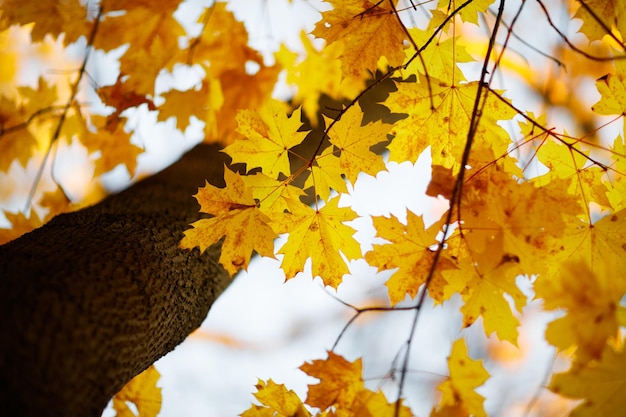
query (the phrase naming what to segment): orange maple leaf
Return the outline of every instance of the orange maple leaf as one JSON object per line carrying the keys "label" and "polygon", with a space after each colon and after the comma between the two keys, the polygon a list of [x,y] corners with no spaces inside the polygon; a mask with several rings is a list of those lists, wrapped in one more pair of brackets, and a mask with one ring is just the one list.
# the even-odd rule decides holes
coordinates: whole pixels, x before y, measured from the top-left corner
{"label": "orange maple leaf", "polygon": [[351,362],[329,350],[327,359],[323,360],[315,360],[310,363],[305,363],[299,368],[309,375],[320,380],[318,384],[310,385],[306,401],[308,405],[324,410],[334,405],[341,410],[349,410],[358,393],[364,389],[364,384],[362,378],[362,363],[361,359]]}
{"label": "orange maple leaf", "polygon": [[253,197],[252,190],[246,186],[240,175],[225,168],[225,177],[226,187],[221,189],[206,183],[205,187],[199,189],[195,196],[201,206],[200,211],[214,215],[212,218],[198,220],[191,225],[195,228],[186,230],[180,244],[180,248],[191,249],[197,246],[202,253],[210,246],[226,236],[222,245],[219,261],[232,277],[240,268],[247,269],[253,250],[263,256],[274,257],[274,249],[273,240],[277,235],[269,225],[270,219],[260,211]]}

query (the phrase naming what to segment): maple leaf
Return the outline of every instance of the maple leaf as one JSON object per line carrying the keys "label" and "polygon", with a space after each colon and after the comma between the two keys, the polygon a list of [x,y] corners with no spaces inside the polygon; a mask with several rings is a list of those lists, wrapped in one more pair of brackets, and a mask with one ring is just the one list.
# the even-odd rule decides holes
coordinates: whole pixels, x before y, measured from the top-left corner
{"label": "maple leaf", "polygon": [[[124,8],[125,12],[120,14],[117,10],[106,14],[99,25],[99,31],[107,36],[96,36],[93,46],[106,52],[124,45],[129,45],[120,59],[120,72],[126,76],[125,83],[130,91],[134,91],[138,95],[154,95],[155,81],[159,73],[164,69],[172,69],[174,65],[182,57],[178,43],[178,38],[185,35],[185,30],[174,16],[170,7],[156,7],[152,4],[138,3],[134,8],[132,2],[128,2]],[[128,31],[129,26],[140,26],[142,30]],[[105,11],[110,10],[103,5]]]}
{"label": "maple leaf", "polygon": [[[393,113],[409,114],[407,117],[396,122],[392,130],[395,137],[387,147],[390,152],[389,160],[399,162],[407,160],[415,163],[423,151],[430,145],[433,164],[452,168],[457,172],[459,168],[458,164],[464,148],[479,83],[474,82],[458,85],[450,85],[443,81],[425,77],[420,75],[419,82],[397,82],[398,91],[391,93],[389,98],[385,103]],[[477,126],[476,137],[489,137],[489,142],[482,145],[491,148],[496,156],[506,154],[510,141],[508,134],[498,125],[498,120],[509,120],[516,114],[507,105],[489,95],[482,114],[481,123]]]}
{"label": "maple leaf", "polygon": [[257,392],[253,395],[263,406],[253,406],[240,415],[243,417],[307,417],[311,416],[295,392],[287,389],[284,385],[275,383],[271,379],[266,382],[259,380],[256,385]]}
{"label": "maple leaf", "polygon": [[129,89],[127,84],[123,81],[124,77],[122,73],[120,73],[114,85],[101,87],[95,90],[104,104],[114,108],[113,113],[107,116],[107,125],[111,131],[116,129],[117,123],[121,120],[120,116],[122,112],[129,108],[137,107],[143,104],[147,105],[148,110],[154,111],[156,108],[152,100],[144,95],[139,94]]}
{"label": "maple leaf", "polygon": [[353,238],[355,230],[342,222],[353,220],[357,217],[356,213],[348,207],[338,207],[340,197],[337,196],[328,201],[326,205],[320,209],[313,209],[301,203],[299,209],[292,211],[289,236],[286,242],[277,253],[284,254],[281,267],[285,272],[287,279],[293,278],[297,273],[302,271],[307,260],[311,258],[313,277],[320,276],[324,284],[336,288],[341,284],[343,275],[350,273],[342,254],[349,260],[357,259],[362,256],[359,243]]}
{"label": "maple leaf", "polygon": [[242,178],[247,187],[251,187],[253,194],[253,198],[258,201],[259,208],[265,213],[279,214],[287,211],[296,204],[300,204],[300,197],[305,194],[300,188],[290,185],[289,180],[281,181],[277,180],[262,173],[258,172],[253,175],[248,175]]}
{"label": "maple leaf", "polygon": [[25,2],[17,0],[4,0],[2,4],[2,18],[8,20],[9,24],[15,24],[24,25],[30,23],[35,23],[31,32],[33,42],[41,42],[48,33],[56,38],[63,34],[63,42],[65,46],[75,42],[79,37],[87,35],[91,25],[86,21],[87,11],[84,4],[77,0],[67,0],[60,2]]}
{"label": "maple leaf", "polygon": [[607,170],[603,167],[589,161],[589,150],[581,149],[583,147],[575,141],[566,141],[561,142],[550,140],[543,143],[537,151],[537,159],[549,168],[549,172],[532,180],[537,184],[541,185],[554,178],[568,179],[569,183],[566,189],[569,194],[581,196],[581,206],[587,210],[590,202],[594,202],[604,207],[608,207],[609,203],[606,195],[607,189],[602,180]]}
{"label": "maple leaf", "polygon": [[277,235],[269,225],[270,219],[259,210],[253,197],[251,188],[246,187],[240,175],[225,168],[225,177],[226,187],[221,189],[206,183],[205,187],[199,188],[195,197],[201,205],[200,211],[215,216],[208,219],[202,219],[192,223],[193,229],[186,230],[179,246],[184,249],[192,249],[197,246],[201,253],[224,237],[219,261],[232,277],[240,268],[247,269],[253,249],[262,256],[274,257],[274,249],[273,240]]}
{"label": "maple leaf", "polygon": [[[345,413],[351,417],[411,417],[414,415],[406,405],[401,405],[398,413],[396,410],[396,403],[389,404],[384,394],[380,391],[374,392],[370,390],[364,389],[356,394],[354,401],[350,408],[351,414]],[[343,414],[338,411],[337,414],[339,416]]]}
{"label": "maple leaf", "polygon": [[43,221],[39,217],[35,211],[32,211],[28,217],[23,212],[14,213],[3,211],[3,213],[6,218],[11,224],[11,228],[0,228],[0,244],[3,244],[13,240],[43,225]]}
{"label": "maple leaf", "polygon": [[549,310],[566,309],[566,314],[548,324],[546,331],[546,340],[561,351],[573,346],[577,347],[576,353],[577,361],[583,363],[593,359],[599,359],[608,339],[616,335],[619,328],[618,307],[625,288],[624,282],[614,277],[609,268],[603,268],[603,274],[596,274],[582,261],[571,261],[561,264],[561,275],[547,279],[541,276],[535,283],[536,298],[544,298],[544,308]]}
{"label": "maple leaf", "polygon": [[[391,244],[373,245],[373,249],[365,254],[366,261],[371,265],[377,267],[379,271],[398,268],[385,284],[388,288],[391,305],[394,306],[403,300],[407,294],[414,297],[428,276],[434,259],[434,252],[431,248],[438,243],[436,237],[440,229],[440,222],[435,223],[428,228],[424,227],[423,218],[407,210],[407,225],[403,225],[395,216],[388,217],[373,217],[373,222],[377,232],[376,236],[388,240]],[[455,268],[451,261],[442,256],[438,262],[434,277],[429,286],[428,291],[435,301],[443,302],[443,288],[447,283],[441,274],[442,269]]]}
{"label": "maple leaf", "polygon": [[[585,0],[585,7],[580,5],[574,17],[580,19],[584,22],[578,31],[586,35],[590,43],[596,40],[601,40],[607,33],[606,27],[611,28],[612,23],[614,22],[617,30],[621,33],[621,39],[626,33],[626,9],[623,3],[617,0]],[[604,26],[598,22],[598,18],[601,22],[605,22]]]}
{"label": "maple leaf", "polygon": [[332,189],[342,194],[348,192],[346,183],[342,175],[342,171],[339,157],[335,156],[332,147],[328,147],[319,155],[315,159],[314,163],[310,169],[310,174],[307,178],[304,185],[305,189],[313,187],[315,194],[327,202]]}
{"label": "maple leaf", "polygon": [[97,129],[97,132],[85,131],[84,134],[79,136],[80,141],[87,149],[91,153],[99,152],[100,156],[96,159],[94,175],[98,176],[104,173],[113,170],[118,164],[124,164],[131,177],[134,176],[137,163],[137,156],[144,150],[131,142],[132,133],[125,131],[122,123],[116,125],[114,130],[109,130],[107,124],[107,119],[101,116],[93,115],[91,120]]}
{"label": "maple leaf", "polygon": [[[440,384],[437,389],[442,392],[442,397],[438,409],[457,407],[464,411],[467,415],[471,415],[477,417],[487,417],[483,407],[484,397],[475,392],[476,388],[484,384],[490,375],[485,369],[480,361],[474,360],[469,357],[467,353],[467,348],[464,339],[458,339],[453,343],[451,353],[448,359],[448,363],[450,374],[449,378]],[[430,414],[433,415],[442,415],[440,414]]]}
{"label": "maple leaf", "polygon": [[275,100],[271,100],[257,111],[241,110],[237,116],[238,127],[237,131],[246,137],[244,139],[236,141],[222,150],[232,157],[233,163],[246,163],[248,171],[253,168],[260,167],[264,174],[276,178],[281,173],[286,174],[290,173],[289,150],[303,141],[307,134],[306,132],[297,132],[301,125],[300,118],[300,109],[296,109],[290,117],[287,116],[287,107],[282,103]]}
{"label": "maple leaf", "polygon": [[[421,59],[416,59],[412,61],[407,68],[402,70],[408,74],[427,73],[429,77],[441,80],[451,85],[458,84],[466,79],[457,63],[463,63],[475,61],[472,57],[459,42],[459,38],[450,38],[429,43],[426,49],[420,52]],[[416,28],[412,28],[408,30],[413,40],[418,46],[425,45],[432,34],[432,30],[423,30]],[[413,46],[406,50],[407,60],[411,58],[417,52]],[[425,62],[426,69],[422,68]]]}
{"label": "maple leaf", "polygon": [[404,60],[403,43],[406,35],[402,26],[387,2],[381,2],[373,3],[367,0],[332,0],[333,9],[322,13],[322,20],[317,23],[312,33],[319,38],[324,38],[330,46],[335,43],[341,44],[342,51],[339,56],[342,66],[344,77],[362,78],[367,75],[376,71],[378,62],[381,57],[385,57],[390,66],[400,66]]}
{"label": "maple leaf", "polygon": [[[374,153],[369,149],[373,146],[387,140],[386,135],[392,127],[379,121],[362,126],[363,113],[359,106],[351,106],[343,114],[339,120],[334,123],[328,133],[330,142],[340,150],[339,165],[347,179],[354,184],[359,173],[363,172],[373,176],[378,172],[386,168],[381,156]],[[331,119],[326,118],[327,126],[331,123]]]}
{"label": "maple leaf", "polygon": [[503,237],[501,233],[495,235],[482,251],[478,252],[473,248],[459,242],[460,239],[448,239],[450,258],[456,260],[456,269],[443,270],[442,273],[449,284],[444,288],[444,299],[449,299],[453,293],[460,293],[464,302],[461,311],[465,327],[472,325],[478,318],[482,316],[485,334],[489,335],[495,332],[500,340],[507,340],[516,346],[518,333],[517,328],[519,321],[513,314],[505,293],[513,298],[516,308],[521,311],[526,303],[526,297],[517,286],[515,277],[522,272],[519,267],[519,260],[516,255],[501,252],[502,241]]}
{"label": "maple leaf", "polygon": [[[591,224],[578,221],[567,223],[560,237],[546,237],[545,248],[551,261],[547,266],[544,277],[552,277],[560,274],[560,265],[569,261],[583,261],[595,274],[604,274],[608,271],[626,271],[626,262],[624,242],[626,242],[626,208],[617,212],[607,215],[595,223]],[[625,281],[620,278],[620,282]]]}
{"label": "maple leaf", "polygon": [[351,362],[339,355],[331,351],[328,351],[328,358],[324,360],[315,360],[309,363],[305,363],[299,368],[310,376],[320,380],[319,384],[309,385],[309,390],[307,395],[306,404],[324,410],[335,405],[337,410],[349,410],[357,395],[361,391],[365,388],[362,378],[362,363],[361,359]]}
{"label": "maple leaf", "polygon": [[[475,0],[467,5],[458,13],[463,21],[478,25],[478,15],[486,12],[488,8],[495,0]],[[439,10],[445,12],[446,15],[458,9],[458,7],[465,2],[457,0],[439,0],[437,7]]]}
{"label": "maple leaf", "polygon": [[[329,45],[319,50],[314,46],[311,40],[303,30],[300,37],[304,50],[304,58],[299,60],[296,53],[289,51],[283,44],[275,56],[286,72],[286,83],[297,86],[297,91],[293,99],[295,103],[301,104],[304,112],[310,122],[316,126],[320,97],[324,94],[335,99],[346,97],[359,93],[350,91],[346,83],[342,83],[341,62],[336,58],[340,52],[337,44]],[[324,67],[324,71],[319,70]]]}
{"label": "maple leaf", "polygon": [[7,172],[12,162],[16,160],[25,168],[37,145],[37,140],[25,124],[27,120],[22,113],[22,108],[13,100],[0,95],[0,171]]}
{"label": "maple leaf", "polygon": [[573,399],[585,399],[568,415],[571,417],[626,416],[626,353],[622,346],[621,350],[607,345],[602,353],[601,360],[582,364],[574,363],[569,371],[553,375],[548,389],[558,394]]}
{"label": "maple leaf", "polygon": [[[116,417],[155,417],[160,413],[162,400],[161,389],[155,385],[160,377],[160,375],[153,364],[144,371],[136,376],[121,389],[113,398],[113,407],[116,412]],[[126,403],[133,403],[138,412],[136,415]]]}
{"label": "maple leaf", "polygon": [[191,116],[195,116],[197,119],[202,120],[206,112],[202,104],[207,102],[209,95],[208,83],[202,83],[202,88],[199,90],[194,89],[183,91],[173,89],[167,92],[161,93],[161,95],[166,101],[158,107],[159,113],[157,119],[159,121],[164,121],[172,117],[176,117],[176,125],[183,133],[189,125]]}

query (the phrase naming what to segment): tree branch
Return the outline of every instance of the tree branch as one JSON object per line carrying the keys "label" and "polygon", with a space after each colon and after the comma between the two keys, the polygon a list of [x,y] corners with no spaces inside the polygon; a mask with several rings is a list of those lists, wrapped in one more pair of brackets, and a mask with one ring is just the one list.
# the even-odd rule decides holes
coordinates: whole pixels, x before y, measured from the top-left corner
{"label": "tree branch", "polygon": [[0,333],[3,339],[0,349],[0,415],[23,416],[99,416],[110,398],[129,380],[172,349],[201,324],[213,302],[229,284],[230,278],[218,264],[219,248],[215,247],[200,255],[198,250],[188,251],[177,249],[183,230],[198,217],[198,204],[191,196],[206,179],[217,185],[223,182],[223,167],[227,159],[216,146],[200,145],[169,168],[92,207],[58,216],[42,227],[0,247]]}

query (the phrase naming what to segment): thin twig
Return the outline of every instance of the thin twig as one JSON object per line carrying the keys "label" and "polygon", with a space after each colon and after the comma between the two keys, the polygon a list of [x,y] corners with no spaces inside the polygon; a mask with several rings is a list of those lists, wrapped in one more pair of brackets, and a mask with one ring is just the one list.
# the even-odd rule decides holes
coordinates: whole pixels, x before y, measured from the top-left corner
{"label": "thin twig", "polygon": [[60,136],[61,131],[67,116],[68,112],[74,101],[79,89],[79,85],[86,70],[86,66],[89,58],[92,51],[95,38],[103,12],[103,8],[100,7],[87,43],[85,56],[78,74],[76,81],[72,84],[70,96],[64,107],[54,132],[51,138],[43,160],[37,172],[26,202],[25,210],[29,209],[37,187],[41,179],[44,168],[51,153],[52,148]]}

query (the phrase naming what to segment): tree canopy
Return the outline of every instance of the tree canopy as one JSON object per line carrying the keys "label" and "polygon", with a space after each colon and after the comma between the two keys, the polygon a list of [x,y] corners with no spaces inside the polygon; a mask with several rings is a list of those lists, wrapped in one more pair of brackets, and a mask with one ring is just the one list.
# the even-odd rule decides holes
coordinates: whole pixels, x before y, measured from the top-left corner
{"label": "tree canopy", "polygon": [[[256,401],[242,416],[413,416],[405,389],[412,344],[426,296],[439,305],[459,298],[464,327],[482,326],[485,335],[516,346],[525,306],[539,298],[545,310],[557,312],[545,330],[545,341],[572,364],[568,371],[551,373],[546,388],[558,396],[581,400],[570,416],[626,415],[626,354],[622,327],[626,325],[626,147],[622,122],[626,109],[626,6],[617,1],[496,1],[330,0],[320,3],[319,20],[310,32],[302,31],[298,48],[284,44],[274,52],[252,48],[247,28],[226,2],[216,1],[205,5],[177,0],[152,2],[119,0],[46,2],[0,1],[1,70],[0,75],[0,167],[5,205],[16,198],[27,210],[3,212],[9,225],[0,235],[6,243],[62,214],[100,201],[105,192],[94,184],[81,202],[71,196],[68,181],[56,178],[55,164],[65,148],[80,148],[92,163],[92,175],[95,180],[122,166],[133,178],[142,149],[137,115],[175,126],[182,132],[201,131],[203,142],[220,145],[226,158],[205,161],[223,174],[223,181],[203,184],[194,196],[201,211],[175,243],[188,254],[219,248],[218,264],[231,276],[248,267],[252,255],[278,258],[286,280],[309,275],[336,291],[358,260],[380,271],[390,271],[385,306],[354,307],[355,317],[372,310],[411,310],[414,319],[390,372],[396,378],[395,391],[375,389],[364,381],[361,359],[350,361],[331,348],[325,358],[304,358],[300,370],[316,380],[304,398],[274,380],[258,380]],[[385,172],[387,162],[414,162],[426,151],[433,163],[427,194],[445,199],[449,206],[431,223],[408,209],[404,220],[393,215],[370,216],[378,241],[366,248],[356,237],[352,221],[363,216],[341,201],[363,177]],[[449,349],[449,375],[442,379],[430,416],[487,416],[483,396],[476,391],[491,375],[460,333]],[[157,415],[160,396],[151,367],[116,395],[113,404],[119,415],[129,415],[128,401],[135,403],[140,416]],[[108,61],[117,64],[116,74],[105,82],[95,77],[95,63]],[[28,193],[16,192],[17,179],[31,171]],[[79,50],[71,71],[59,71],[71,58]],[[182,15],[193,16],[193,24],[183,24]],[[565,24],[557,23],[556,14],[566,15]]]}

